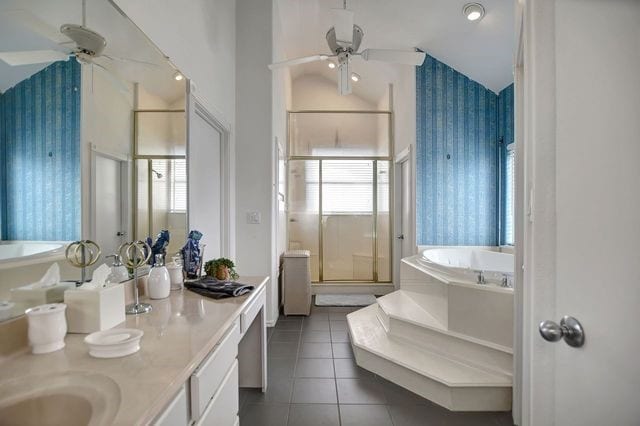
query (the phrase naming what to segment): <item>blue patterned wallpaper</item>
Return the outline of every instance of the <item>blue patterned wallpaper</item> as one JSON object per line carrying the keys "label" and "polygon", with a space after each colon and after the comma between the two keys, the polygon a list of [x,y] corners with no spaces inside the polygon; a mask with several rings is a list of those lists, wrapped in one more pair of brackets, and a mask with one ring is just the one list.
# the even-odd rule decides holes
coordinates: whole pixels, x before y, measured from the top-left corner
{"label": "blue patterned wallpaper", "polygon": [[[498,137],[499,143],[500,179],[500,186],[502,193],[500,200],[500,223],[504,226],[506,219],[506,205],[504,193],[506,189],[506,160],[507,146],[514,142],[514,86],[512,84],[501,90],[498,96]],[[500,236],[500,244],[506,244],[505,227],[501,225]]]}
{"label": "blue patterned wallpaper", "polygon": [[498,98],[496,94],[427,54],[425,63],[416,69],[417,111],[417,239],[418,245],[498,245],[498,213],[497,209],[498,177],[497,147],[498,131],[497,114]]}
{"label": "blue patterned wallpaper", "polygon": [[8,90],[0,96],[0,156],[2,240],[79,240],[81,230],[80,165],[80,133],[81,71],[80,66],[74,59],[54,63]]}

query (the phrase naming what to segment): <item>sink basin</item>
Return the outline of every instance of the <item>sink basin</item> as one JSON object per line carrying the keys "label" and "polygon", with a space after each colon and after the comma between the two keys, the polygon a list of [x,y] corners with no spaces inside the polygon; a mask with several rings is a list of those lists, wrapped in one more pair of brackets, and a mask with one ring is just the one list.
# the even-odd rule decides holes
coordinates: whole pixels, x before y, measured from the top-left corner
{"label": "sink basin", "polygon": [[108,425],[113,422],[120,406],[120,391],[118,385],[111,379],[101,374],[80,372],[71,372],[63,374],[34,375],[23,378],[7,381],[0,384],[0,424],[5,425],[28,426],[63,425],[73,426],[80,425]]}

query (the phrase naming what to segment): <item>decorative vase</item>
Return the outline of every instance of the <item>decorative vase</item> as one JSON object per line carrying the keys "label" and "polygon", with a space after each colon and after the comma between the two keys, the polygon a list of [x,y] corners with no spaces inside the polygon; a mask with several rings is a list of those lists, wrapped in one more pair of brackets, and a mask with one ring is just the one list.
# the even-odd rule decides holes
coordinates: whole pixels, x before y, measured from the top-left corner
{"label": "decorative vase", "polygon": [[163,299],[169,297],[171,286],[171,282],[168,270],[164,265],[164,258],[162,254],[157,254],[156,257],[155,264],[151,269],[148,276],[148,283],[149,297],[152,299]]}

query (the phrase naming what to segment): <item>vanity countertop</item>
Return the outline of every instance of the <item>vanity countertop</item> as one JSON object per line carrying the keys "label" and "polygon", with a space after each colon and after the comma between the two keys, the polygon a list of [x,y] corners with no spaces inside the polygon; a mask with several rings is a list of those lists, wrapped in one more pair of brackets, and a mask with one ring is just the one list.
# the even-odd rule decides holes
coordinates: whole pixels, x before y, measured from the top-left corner
{"label": "vanity countertop", "polygon": [[144,300],[154,305],[151,313],[134,316],[127,316],[125,322],[115,328],[136,328],[144,331],[139,352],[122,358],[98,359],[90,356],[84,340],[86,334],[69,334],[65,337],[66,347],[50,354],[34,355],[26,351],[9,358],[0,364],[0,382],[35,375],[71,372],[89,372],[103,374],[116,382],[120,389],[120,405],[117,416],[113,424],[122,425],[145,424],[150,422],[167,404],[224,334],[241,312],[267,283],[268,277],[240,277],[239,282],[256,286],[250,294],[238,297],[216,300],[204,297],[189,291],[172,292],[169,298],[161,300]]}

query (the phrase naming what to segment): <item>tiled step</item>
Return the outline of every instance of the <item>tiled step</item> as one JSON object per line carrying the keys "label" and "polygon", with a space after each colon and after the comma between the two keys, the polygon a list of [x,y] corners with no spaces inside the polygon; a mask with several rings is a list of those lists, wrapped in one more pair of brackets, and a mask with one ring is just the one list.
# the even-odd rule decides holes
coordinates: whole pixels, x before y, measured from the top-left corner
{"label": "tiled step", "polygon": [[377,306],[373,305],[347,315],[347,319],[357,364],[434,402],[454,411],[508,411],[511,407],[511,376],[484,370],[456,361],[414,345],[391,338],[377,317]]}
{"label": "tiled step", "polygon": [[419,303],[420,298],[414,298],[415,294],[409,291],[400,290],[378,298],[377,316],[391,338],[412,343],[428,350],[446,357],[472,366],[506,375],[511,375],[513,364],[512,349],[507,347],[448,330],[426,310]]}

